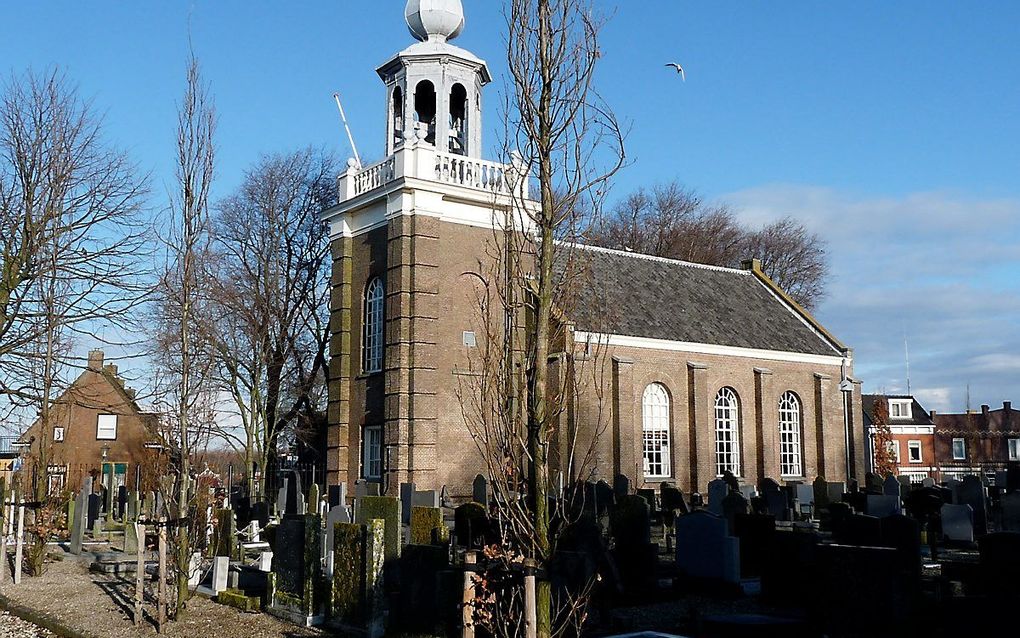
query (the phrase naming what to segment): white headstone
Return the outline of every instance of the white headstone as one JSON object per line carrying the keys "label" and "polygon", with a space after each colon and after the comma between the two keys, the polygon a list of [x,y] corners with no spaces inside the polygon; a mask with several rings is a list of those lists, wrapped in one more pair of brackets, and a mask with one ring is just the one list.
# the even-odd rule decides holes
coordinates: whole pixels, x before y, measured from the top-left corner
{"label": "white headstone", "polygon": [[217,595],[221,592],[227,589],[230,561],[229,557],[222,556],[218,556],[214,558],[212,574],[212,590]]}

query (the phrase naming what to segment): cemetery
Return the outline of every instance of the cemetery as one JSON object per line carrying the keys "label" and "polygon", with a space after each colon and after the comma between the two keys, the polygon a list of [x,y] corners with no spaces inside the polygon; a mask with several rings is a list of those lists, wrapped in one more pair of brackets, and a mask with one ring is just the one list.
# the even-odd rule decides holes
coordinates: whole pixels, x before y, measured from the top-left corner
{"label": "cemetery", "polygon": [[353,495],[342,486],[303,488],[298,472],[286,478],[273,503],[252,502],[241,487],[210,492],[206,511],[191,514],[203,525],[190,561],[188,612],[179,623],[166,623],[172,581],[168,570],[168,512],[161,494],[126,491],[103,500],[88,480],[66,507],[64,522],[49,545],[49,565],[41,577],[27,577],[26,511],[33,508],[17,490],[4,487],[2,551],[7,558],[0,582],[0,598],[7,607],[33,610],[82,635],[138,635],[164,630],[173,635],[201,635],[194,626],[212,622],[240,635],[489,636],[493,617],[513,612],[498,599],[518,587],[533,592],[535,579],[548,579],[555,591],[588,590],[591,603],[580,630],[587,636],[654,630],[681,636],[802,636],[949,635],[995,629],[1020,596],[1020,463],[990,481],[973,475],[939,484],[868,475],[863,483],[780,483],[770,478],[751,486],[728,474],[711,482],[705,494],[685,494],[666,482],[657,490],[632,490],[628,478],[581,484],[569,499],[576,512],[545,570],[523,559],[494,587],[503,557],[503,507],[479,474],[471,501],[455,504],[411,484],[402,484],[399,496],[378,495],[378,485],[359,482]]}

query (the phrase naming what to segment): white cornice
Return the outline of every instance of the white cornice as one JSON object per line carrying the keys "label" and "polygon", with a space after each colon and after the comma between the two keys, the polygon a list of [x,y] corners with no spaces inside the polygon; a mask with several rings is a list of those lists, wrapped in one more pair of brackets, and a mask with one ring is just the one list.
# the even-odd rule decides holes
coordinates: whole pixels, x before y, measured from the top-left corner
{"label": "white cornice", "polygon": [[592,333],[581,331],[574,331],[574,343],[589,342],[606,346],[625,347],[736,357],[753,359],[834,366],[841,366],[844,357],[758,349],[690,342],[685,342],[621,335]]}

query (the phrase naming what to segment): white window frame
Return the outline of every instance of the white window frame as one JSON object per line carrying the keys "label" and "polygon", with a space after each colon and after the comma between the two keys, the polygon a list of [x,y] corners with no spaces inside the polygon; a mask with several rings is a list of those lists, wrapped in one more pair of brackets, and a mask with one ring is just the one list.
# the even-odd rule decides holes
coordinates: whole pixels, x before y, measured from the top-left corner
{"label": "white window frame", "polygon": [[886,446],[887,450],[892,454],[894,463],[898,465],[901,463],[900,445],[899,441],[892,440],[890,441],[886,441]]}
{"label": "white window frame", "polygon": [[[953,460],[966,460],[966,442],[964,438],[952,438],[952,452]],[[957,444],[962,445],[962,454],[958,455],[957,452]]]}
{"label": "white window frame", "polygon": [[1016,438],[1011,438],[1007,440],[1008,452],[1008,461],[1020,461],[1020,439]]}
{"label": "white window frame", "polygon": [[365,479],[373,480],[382,478],[382,435],[383,433],[381,424],[372,426],[366,426],[363,430],[363,474]]}
{"label": "white window frame", "polygon": [[731,387],[723,387],[717,394],[715,402],[715,444],[716,470],[717,476],[721,476],[727,470],[735,476],[741,476],[740,451],[739,397]]}
{"label": "white window frame", "polygon": [[799,397],[791,391],[786,391],[779,400],[780,465],[780,476],[798,477],[803,475],[802,441],[801,424],[801,403]]}
{"label": "white window frame", "polygon": [[889,413],[890,419],[912,419],[912,411],[913,401],[909,399],[888,399]]}
{"label": "white window frame", "polygon": [[116,414],[100,414],[97,418],[96,440],[117,440],[118,419]]}
{"label": "white window frame", "polygon": [[670,443],[670,398],[665,386],[659,383],[652,383],[645,388],[642,399],[642,434],[643,468],[645,478],[667,478],[671,476]]}
{"label": "white window frame", "polygon": [[53,430],[53,442],[63,442],[65,435],[65,428],[62,426],[56,426]]}
{"label": "white window frame", "polygon": [[[908,462],[918,464],[923,462],[922,440],[908,440]],[[917,458],[915,459],[912,453],[915,449],[917,453]]]}
{"label": "white window frame", "polygon": [[362,370],[364,374],[371,374],[381,372],[383,367],[384,349],[384,331],[385,319],[384,315],[385,289],[381,278],[377,277],[370,281],[365,291],[364,300],[362,358]]}

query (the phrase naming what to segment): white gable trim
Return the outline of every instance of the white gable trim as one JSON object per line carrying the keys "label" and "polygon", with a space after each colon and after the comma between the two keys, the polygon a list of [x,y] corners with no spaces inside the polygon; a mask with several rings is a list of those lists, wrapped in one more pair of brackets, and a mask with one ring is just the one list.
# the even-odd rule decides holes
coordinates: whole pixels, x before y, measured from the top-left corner
{"label": "white gable trim", "polygon": [[622,335],[593,333],[581,331],[574,331],[574,343],[589,342],[596,345],[639,348],[678,352],[683,352],[776,361],[834,366],[842,366],[845,357],[767,350],[699,343],[674,341]]}

